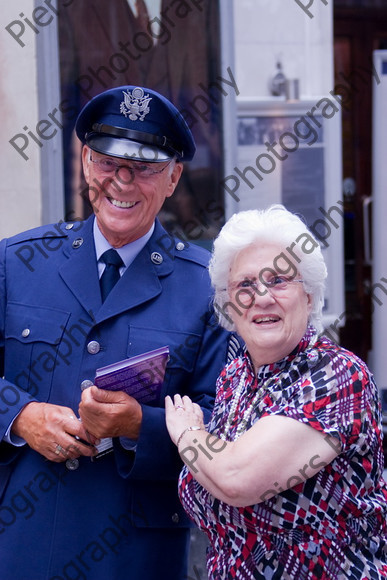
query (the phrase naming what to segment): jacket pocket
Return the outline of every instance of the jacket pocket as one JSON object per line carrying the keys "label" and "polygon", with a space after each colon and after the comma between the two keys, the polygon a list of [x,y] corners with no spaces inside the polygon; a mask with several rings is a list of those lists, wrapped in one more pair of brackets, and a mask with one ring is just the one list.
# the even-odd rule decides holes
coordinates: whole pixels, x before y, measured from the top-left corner
{"label": "jacket pocket", "polygon": [[185,528],[193,527],[179,500],[176,482],[170,482],[160,481],[155,484],[155,482],[143,481],[131,481],[132,489],[132,501],[130,510],[132,526],[142,528],[164,528],[168,529]]}
{"label": "jacket pocket", "polygon": [[201,342],[201,336],[196,334],[172,330],[148,327],[141,327],[130,325],[129,332],[128,357],[134,356],[152,350],[165,346],[169,346],[169,358],[166,369],[165,378],[161,395],[162,406],[165,394],[172,394],[177,391],[175,386],[184,384],[184,380],[188,381],[190,375],[194,370]]}
{"label": "jacket pocket", "polygon": [[58,363],[58,359],[61,355],[60,346],[67,323],[71,313],[56,309],[22,304],[11,302],[7,306],[7,325],[5,331],[5,378],[41,400],[47,400],[51,388],[53,373]]}

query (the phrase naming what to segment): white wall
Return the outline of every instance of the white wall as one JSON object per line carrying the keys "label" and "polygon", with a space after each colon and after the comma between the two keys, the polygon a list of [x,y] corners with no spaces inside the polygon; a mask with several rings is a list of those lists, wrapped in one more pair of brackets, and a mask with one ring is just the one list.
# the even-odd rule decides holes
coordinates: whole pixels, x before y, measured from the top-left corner
{"label": "white wall", "polygon": [[[23,48],[4,28],[15,20],[20,20],[19,14],[23,13],[29,19],[34,7],[34,0],[18,0],[10,2],[2,2],[1,8],[0,59],[0,121],[1,125],[0,160],[0,173],[2,177],[0,184],[0,238],[2,238],[35,226],[41,224],[40,148],[36,143],[25,150],[29,159],[25,160],[8,142],[18,133],[26,134],[23,127],[35,130],[38,119],[37,69],[36,52],[36,33],[27,27],[24,36],[25,44]],[[22,30],[15,25],[12,30]],[[21,145],[21,138],[17,142]]]}
{"label": "white wall", "polygon": [[[258,110],[280,117],[295,114],[298,119],[324,98],[333,97],[330,93],[334,87],[333,28],[333,2],[328,0],[234,0],[235,77],[240,93],[237,99],[237,115],[254,118]],[[257,179],[254,169],[261,153],[265,155],[268,151],[264,145],[256,143],[252,145],[241,143],[236,149],[233,163],[227,167],[226,206],[226,217],[245,209],[266,207],[272,203],[282,203],[282,165],[273,159],[273,171],[266,165],[267,171]],[[329,246],[324,253],[329,275],[325,296],[326,302],[323,319],[324,326],[334,325],[333,338],[337,338],[337,326],[344,323],[343,314],[345,310],[343,248],[343,222],[339,219],[334,232],[328,224],[330,235]],[[341,139],[340,111],[337,107],[334,119],[324,123],[323,139],[324,143],[324,209],[336,208],[336,202],[342,198]],[[276,64],[279,59],[286,78],[298,80],[300,101],[286,102],[284,97],[272,96],[270,83],[277,72]],[[319,169],[309,165],[304,172],[306,176],[305,182],[299,181],[299,185],[303,188],[315,177],[313,171]],[[301,212],[314,204],[313,187],[299,208]],[[320,219],[318,204],[314,209]],[[321,219],[313,223],[325,222]]]}
{"label": "white wall", "polygon": [[387,65],[387,50],[374,51],[373,60],[375,68],[380,78],[379,86],[373,86],[373,177],[372,206],[373,238],[372,243],[373,259],[372,263],[373,269],[372,273],[373,281],[371,289],[372,311],[372,338],[373,350],[369,353],[368,362],[370,367],[375,376],[378,387],[385,390],[385,399],[387,403],[387,380],[385,364],[387,336],[387,313],[386,302],[387,270],[386,261],[387,239],[386,225],[387,205],[386,194],[387,166],[385,160],[385,155],[387,140],[385,129],[387,122],[387,76],[383,70]]}
{"label": "white wall", "polygon": [[270,97],[269,83],[276,70],[276,59],[280,57],[285,75],[289,78],[298,78],[300,82],[300,96],[305,98],[327,94],[333,87],[333,0],[327,6],[319,0],[315,0],[310,9],[313,18],[307,15],[295,0],[234,0],[235,42],[235,57],[237,81],[242,97]]}

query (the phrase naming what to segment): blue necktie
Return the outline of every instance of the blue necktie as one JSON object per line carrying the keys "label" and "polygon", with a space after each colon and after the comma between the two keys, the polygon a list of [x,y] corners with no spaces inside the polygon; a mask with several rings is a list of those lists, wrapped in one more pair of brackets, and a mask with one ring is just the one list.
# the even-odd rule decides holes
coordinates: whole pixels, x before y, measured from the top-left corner
{"label": "blue necktie", "polygon": [[105,269],[100,279],[101,295],[103,302],[109,293],[120,278],[119,268],[125,265],[124,264],[117,251],[113,249],[111,249],[104,252],[100,258],[106,265]]}

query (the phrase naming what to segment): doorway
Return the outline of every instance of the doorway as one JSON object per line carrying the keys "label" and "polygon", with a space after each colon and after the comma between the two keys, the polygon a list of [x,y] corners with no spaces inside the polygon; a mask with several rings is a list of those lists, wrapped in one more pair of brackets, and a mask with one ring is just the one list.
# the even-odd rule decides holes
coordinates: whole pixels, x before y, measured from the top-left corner
{"label": "doorway", "polygon": [[372,51],[387,48],[387,4],[381,0],[334,0],[334,59],[336,92],[342,95],[343,101],[342,113],[343,173],[343,191],[345,207],[344,221],[346,322],[340,333],[340,340],[342,345],[360,356],[365,362],[372,347],[371,318],[372,248],[371,239],[372,229],[370,205],[372,201],[372,85],[377,82],[377,76],[372,66]]}

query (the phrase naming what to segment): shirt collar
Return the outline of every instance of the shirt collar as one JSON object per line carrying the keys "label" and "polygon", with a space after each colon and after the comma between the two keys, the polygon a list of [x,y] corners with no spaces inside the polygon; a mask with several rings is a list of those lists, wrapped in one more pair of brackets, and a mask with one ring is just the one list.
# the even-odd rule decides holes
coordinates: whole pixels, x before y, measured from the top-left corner
{"label": "shirt collar", "polygon": [[[262,380],[273,375],[277,372],[281,372],[288,368],[294,359],[300,355],[312,350],[317,340],[317,330],[311,325],[308,326],[301,340],[292,352],[281,360],[259,367],[256,374],[259,380]],[[248,361],[252,364],[250,360]]]}
{"label": "shirt collar", "polygon": [[244,348],[244,354],[242,355],[243,367],[247,372],[251,384],[255,383],[255,379],[257,378],[259,382],[267,379],[284,370],[291,365],[292,361],[297,357],[304,354],[306,358],[310,357],[310,361],[312,364],[316,362],[315,358],[318,352],[314,347],[318,337],[316,329],[311,325],[308,326],[301,340],[292,352],[281,360],[261,366],[255,371],[251,357],[245,345]]}
{"label": "shirt collar", "polygon": [[[146,244],[152,235],[154,230],[155,224],[153,223],[149,231],[143,236],[134,241],[119,248],[115,248],[123,261],[125,266],[124,270],[128,268]],[[105,251],[111,249],[112,247],[100,231],[96,219],[94,219],[93,229],[93,233],[95,245],[97,262],[100,264],[99,259]]]}

